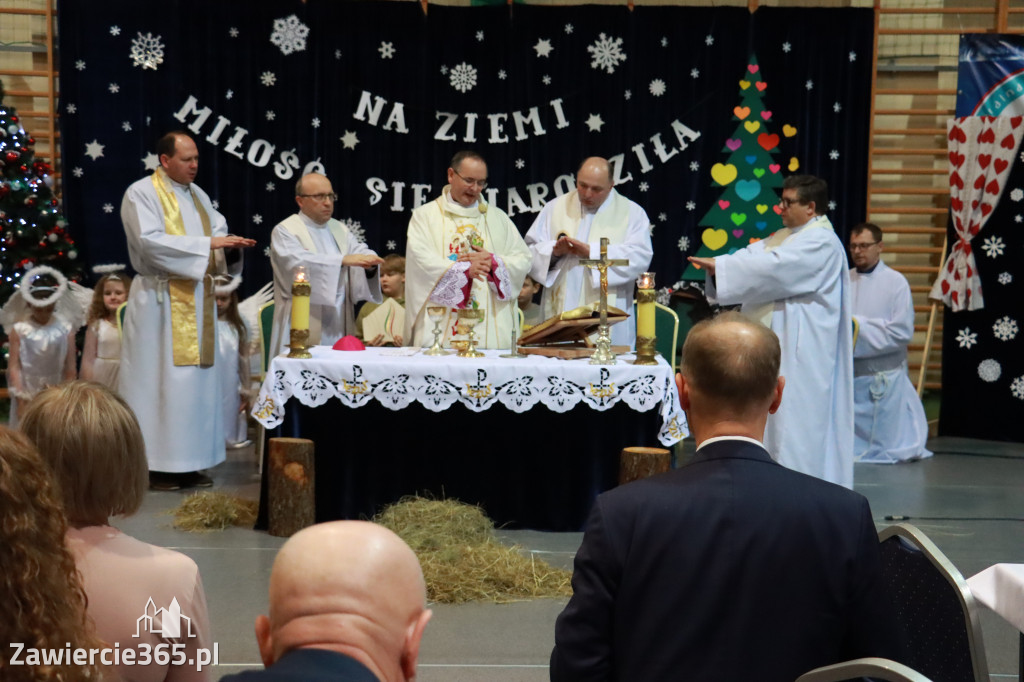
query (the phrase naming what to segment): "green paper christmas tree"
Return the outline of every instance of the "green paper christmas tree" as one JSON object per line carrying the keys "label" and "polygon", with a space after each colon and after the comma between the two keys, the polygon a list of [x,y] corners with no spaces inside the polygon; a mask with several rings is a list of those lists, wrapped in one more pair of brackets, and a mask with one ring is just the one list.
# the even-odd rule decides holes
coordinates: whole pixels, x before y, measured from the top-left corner
{"label": "green paper christmas tree", "polygon": [[34,156],[34,140],[23,128],[15,108],[4,104],[4,88],[0,82],[0,305],[6,302],[17,286],[24,272],[39,264],[48,265],[63,273],[71,280],[81,280],[81,268],[76,259],[78,254],[73,241],[67,234],[65,222],[59,210],[59,203],[52,191],[54,182],[51,165]]}
{"label": "green paper christmas tree", "polygon": [[[712,186],[722,188],[719,197],[697,224],[704,228],[699,235],[701,245],[695,256],[713,257],[732,253],[768,236],[782,227],[779,203],[784,169],[773,157],[779,153],[780,135],[772,131],[773,112],[765,108],[763,98],[768,86],[754,57],[752,57],[739,83],[740,102],[732,111],[732,119],[738,122],[733,133],[725,142],[721,152],[727,156],[724,162],[714,164],[710,170]],[[684,279],[704,279],[702,271],[689,264],[683,275]],[[787,136],[795,134],[796,130],[786,125],[784,129]],[[795,170],[796,159],[791,159],[788,170]]]}

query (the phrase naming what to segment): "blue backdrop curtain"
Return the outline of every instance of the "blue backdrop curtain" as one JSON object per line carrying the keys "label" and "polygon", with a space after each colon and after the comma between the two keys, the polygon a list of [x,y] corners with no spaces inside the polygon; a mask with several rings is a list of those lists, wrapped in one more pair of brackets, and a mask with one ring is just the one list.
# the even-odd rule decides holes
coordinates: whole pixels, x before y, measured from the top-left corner
{"label": "blue backdrop curtain", "polygon": [[[323,169],[340,195],[334,216],[357,228],[377,252],[403,252],[409,211],[440,193],[449,157],[463,147],[481,151],[489,162],[490,202],[506,210],[524,233],[545,201],[571,188],[574,169],[588,154],[617,158],[618,190],[642,205],[651,217],[659,286],[674,283],[685,271],[685,256],[703,248],[700,221],[722,196],[709,172],[730,152],[724,145],[741,123],[732,110],[741,102],[741,82],[755,63],[766,88],[759,93],[778,141],[778,163],[827,178],[834,202],[829,215],[845,240],[845,229],[864,218],[873,17],[870,9],[722,8],[572,6],[431,7],[425,16],[418,2],[248,1],[169,0],[143,11],[135,0],[109,0],[103,3],[59,2],[61,101],[65,212],[87,263],[128,262],[118,209],[124,189],[154,166],[153,146],[161,133],[190,128],[201,154],[198,182],[217,203],[232,232],[255,238],[261,245],[247,256],[245,293],[272,278],[265,250],[272,226],[295,210],[293,184],[305,168]],[[733,236],[745,242],[765,235],[736,229]]]}

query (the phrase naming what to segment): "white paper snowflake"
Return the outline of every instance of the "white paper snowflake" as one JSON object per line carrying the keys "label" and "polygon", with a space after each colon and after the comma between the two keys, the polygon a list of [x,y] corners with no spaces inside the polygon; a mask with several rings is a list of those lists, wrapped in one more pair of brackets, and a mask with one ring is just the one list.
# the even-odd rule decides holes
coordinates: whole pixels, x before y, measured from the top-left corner
{"label": "white paper snowflake", "polygon": [[700,74],[700,72],[698,68],[694,68],[690,70],[690,75],[692,79],[694,79],[698,78]]}
{"label": "white paper snowflake", "polygon": [[1010,390],[1012,395],[1016,398],[1024,400],[1024,374],[1022,376],[1015,378],[1011,384]]}
{"label": "white paper snowflake", "polygon": [[340,60],[342,56],[342,53],[340,49],[336,49],[334,55],[336,60]]}
{"label": "white paper snowflake", "polygon": [[548,57],[553,50],[553,47],[549,39],[538,39],[538,42],[532,47],[536,52],[538,57]]}
{"label": "white paper snowflake", "polygon": [[602,117],[598,114],[590,114],[589,118],[584,122],[590,132],[599,132],[604,123]]}
{"label": "white paper snowflake", "polygon": [[1010,193],[1010,199],[1016,202],[1018,202],[1024,199],[1024,191],[1020,188],[1014,188]]}
{"label": "white paper snowflake", "polygon": [[300,21],[297,16],[293,14],[285,18],[274,19],[270,42],[279,48],[284,55],[306,50],[306,38],[309,33],[309,27]]}
{"label": "white paper snowflake", "polygon": [[122,127],[123,131],[127,132],[131,132],[132,131],[132,127],[129,121],[125,121],[122,123]]}
{"label": "white paper snowflake", "polygon": [[447,75],[449,70],[447,66],[443,64],[440,68],[440,73],[443,75]]}
{"label": "white paper snowflake", "polygon": [[507,74],[505,70],[501,70],[500,69],[497,75],[500,80],[504,80],[507,78]]}
{"label": "white paper snowflake", "polygon": [[696,206],[695,202],[691,201],[686,201],[685,208],[690,211],[691,211],[695,210]]}
{"label": "white paper snowflake", "polygon": [[357,241],[361,243],[365,243],[365,231],[360,222],[350,218],[346,218],[341,221]]}
{"label": "white paper snowflake", "polygon": [[311,121],[311,126],[314,128],[319,128],[321,124],[321,122],[319,118],[318,117],[314,117]]}
{"label": "white paper snowflake", "polygon": [[1000,363],[993,359],[987,359],[979,363],[977,370],[978,376],[984,381],[991,383],[999,379],[1001,375],[1001,367]]}
{"label": "white paper snowflake", "polygon": [[1003,285],[1009,284],[1013,281],[1013,277],[1011,273],[1007,272],[1001,272],[998,277],[998,282]]}
{"label": "white paper snowflake", "polygon": [[645,181],[643,181],[639,183],[638,187],[639,191],[643,192],[647,192],[649,188],[649,184]]}
{"label": "white paper snowflake", "polygon": [[70,114],[74,114],[77,110],[77,106],[72,103],[70,103],[66,105],[66,112]]}
{"label": "white paper snowflake", "polygon": [[542,78],[542,83],[545,85],[549,85],[552,81],[550,75],[545,74]]}
{"label": "white paper snowflake", "polygon": [[784,53],[788,53],[792,50],[791,45],[789,42],[784,42],[782,45],[782,50]]}
{"label": "white paper snowflake", "polygon": [[75,69],[81,71],[85,70],[86,66],[86,62],[83,60],[77,60],[75,63]]}
{"label": "white paper snowflake", "polygon": [[1017,215],[1013,216],[1013,222],[1018,223],[1024,223],[1024,216],[1019,213]]}
{"label": "white paper snowflake", "polygon": [[523,169],[525,166],[525,160],[521,158],[517,158],[515,162],[515,167],[518,169]]}
{"label": "white paper snowflake", "polygon": [[660,42],[662,47],[667,47],[669,43],[669,41],[667,37],[663,37]]}
{"label": "white paper snowflake", "polygon": [[138,31],[137,37],[132,40],[130,55],[134,66],[141,66],[143,70],[148,69],[156,70],[163,61],[164,47],[161,36],[153,36],[150,32],[144,35]]}
{"label": "white paper snowflake", "polygon": [[842,109],[841,105],[838,101],[834,103],[833,108],[833,109],[835,113],[840,113]]}
{"label": "white paper snowflake", "polygon": [[261,214],[254,214],[252,217],[252,221],[253,223],[258,225],[262,223],[263,219]]}
{"label": "white paper snowflake", "polygon": [[269,71],[265,71],[260,75],[260,80],[263,85],[268,87],[276,85],[276,76],[273,72]]}
{"label": "white paper snowflake", "polygon": [[110,203],[105,203],[102,207],[102,209],[105,213],[109,214],[113,212],[114,208],[114,206]]}
{"label": "white paper snowflake", "polygon": [[982,249],[990,259],[1004,254],[1005,244],[1000,236],[992,236],[985,239],[982,246]]}
{"label": "white paper snowflake", "polygon": [[649,223],[648,229],[649,233],[649,235],[653,236],[653,233],[657,225],[654,223]]}
{"label": "white paper snowflake", "polygon": [[828,210],[832,211],[836,210],[837,205],[835,201],[834,200],[830,200],[828,204]]}
{"label": "white paper snowflake", "polygon": [[[211,199],[211,204],[213,208],[219,210],[220,207],[218,199]],[[159,163],[157,160],[157,165],[159,165]]]}
{"label": "white paper snowflake", "polygon": [[838,150],[834,149],[832,150],[831,150],[829,154],[829,158],[832,160],[836,160],[838,159],[840,155]]}
{"label": "white paper snowflake", "polygon": [[72,169],[72,173],[76,178],[80,178],[83,176],[84,172],[82,168],[80,167],[76,167]]}
{"label": "white paper snowflake", "polygon": [[621,48],[624,39],[607,36],[603,32],[599,34],[599,39],[587,47],[587,51],[591,53],[592,58],[591,67],[595,69],[605,69],[608,74],[614,73],[616,67],[628,58]]}
{"label": "white paper snowflake", "polygon": [[86,144],[86,148],[85,155],[90,157],[95,160],[103,156],[103,152],[105,145],[99,143],[97,138],[94,141]]}
{"label": "white paper snowflake", "polygon": [[454,89],[464,93],[474,88],[477,82],[477,69],[464,62],[457,65],[451,70],[450,77],[450,84]]}
{"label": "white paper snowflake", "polygon": [[264,256],[269,258],[271,255],[271,250],[270,246],[268,246],[263,249],[263,254]]}
{"label": "white paper snowflake", "polygon": [[699,171],[700,167],[700,163],[697,161],[691,161],[689,165],[689,169],[694,172]]}
{"label": "white paper snowflake", "polygon": [[[160,166],[159,158],[155,153],[151,152],[139,161],[144,165],[144,168],[148,171],[152,171]],[[216,200],[212,202],[214,208],[218,208]]]}
{"label": "white paper snowflake", "polygon": [[230,37],[234,38],[238,37],[239,33],[239,31],[237,27],[231,26],[233,27],[230,27],[228,32]]}
{"label": "white paper snowflake", "polygon": [[232,99],[234,94],[232,89],[228,89],[225,94],[225,98],[228,100]]}
{"label": "white paper snowflake", "polygon": [[650,82],[649,89],[650,93],[655,96],[658,97],[664,94],[666,90],[666,86],[663,80],[659,79],[655,79]]}
{"label": "white paper snowflake", "polygon": [[690,239],[686,236],[681,236],[677,243],[678,247],[681,252],[685,252],[689,249],[690,245]]}
{"label": "white paper snowflake", "polygon": [[378,50],[380,53],[382,59],[391,59],[396,52],[395,48],[392,42],[388,42],[382,41]]}
{"label": "white paper snowflake", "polygon": [[714,44],[714,37],[710,34],[708,34],[705,39],[705,45],[710,46]]}
{"label": "white paper snowflake", "polygon": [[814,85],[813,80],[808,79],[805,83],[805,88],[809,91],[813,89]]}
{"label": "white paper snowflake", "polygon": [[116,83],[110,83],[108,86],[108,91],[113,94],[118,94],[120,89],[118,84]]}
{"label": "white paper snowflake", "polygon": [[569,23],[567,23],[564,28],[565,33],[568,34],[572,34],[574,29],[574,28],[573,24]]}
{"label": "white paper snowflake", "polygon": [[662,222],[666,222],[668,219],[668,215],[664,212],[662,212],[658,214],[658,220]]}
{"label": "white paper snowflake", "polygon": [[395,240],[388,240],[386,243],[386,247],[389,251],[394,252],[397,248],[397,244]]}
{"label": "white paper snowflake", "polygon": [[265,117],[267,121],[274,121],[276,117],[275,111],[269,110],[265,112]]}
{"label": "white paper snowflake", "polygon": [[478,42],[482,42],[484,40],[485,36],[484,31],[482,30],[478,30],[475,35],[476,39]]}
{"label": "white paper snowflake", "polygon": [[630,100],[632,95],[631,90],[628,89],[624,91],[624,99],[626,100]]}
{"label": "white paper snowflake", "polygon": [[968,349],[977,344],[977,333],[970,331],[969,327],[965,327],[964,329],[959,330],[958,334],[955,340],[959,343],[959,347]]}
{"label": "white paper snowflake", "polygon": [[1004,316],[996,321],[993,325],[993,333],[996,338],[1000,340],[1007,341],[1014,339],[1018,331],[1018,326],[1016,321],[1008,316]]}
{"label": "white paper snowflake", "polygon": [[267,182],[265,186],[265,190],[268,192],[272,192],[276,190],[276,185],[272,182]]}
{"label": "white paper snowflake", "polygon": [[856,52],[852,51],[850,51],[848,55],[848,59],[851,63],[852,62],[856,61],[857,55],[856,57]]}
{"label": "white paper snowflake", "polygon": [[339,138],[343,144],[343,148],[354,150],[359,141],[359,140],[355,132],[346,130],[345,134]]}

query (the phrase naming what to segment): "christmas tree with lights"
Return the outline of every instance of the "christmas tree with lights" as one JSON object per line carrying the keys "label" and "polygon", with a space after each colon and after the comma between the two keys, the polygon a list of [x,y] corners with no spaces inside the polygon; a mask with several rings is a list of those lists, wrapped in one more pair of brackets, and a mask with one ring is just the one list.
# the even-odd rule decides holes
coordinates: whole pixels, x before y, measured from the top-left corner
{"label": "christmas tree with lights", "polygon": [[23,128],[15,108],[4,104],[4,88],[0,81],[0,305],[6,302],[17,286],[24,272],[38,265],[47,265],[65,274],[69,280],[77,281],[81,279],[82,270],[76,259],[78,255],[74,242],[67,234],[66,223],[59,210],[59,203],[53,192],[53,170],[49,164],[35,158],[34,149],[35,140]]}

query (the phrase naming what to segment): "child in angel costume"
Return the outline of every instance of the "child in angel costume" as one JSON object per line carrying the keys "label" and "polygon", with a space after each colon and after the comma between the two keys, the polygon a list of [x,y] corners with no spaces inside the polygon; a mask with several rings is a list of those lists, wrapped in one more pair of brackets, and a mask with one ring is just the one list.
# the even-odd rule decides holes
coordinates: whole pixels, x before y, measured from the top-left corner
{"label": "child in angel costume", "polygon": [[99,382],[116,392],[118,387],[121,347],[121,333],[116,318],[119,307],[126,301],[132,280],[125,272],[122,264],[96,266],[93,271],[101,276],[94,289],[87,317],[87,327],[79,375],[81,379]]}
{"label": "child in angel costume", "polygon": [[24,273],[19,287],[0,311],[0,323],[9,336],[10,348],[8,383],[12,398],[10,424],[12,428],[18,424],[18,414],[23,413],[34,396],[46,387],[76,379],[76,357],[75,334],[85,321],[85,303],[92,295],[91,291],[74,283],[69,283],[62,273],[48,266],[37,266]]}

